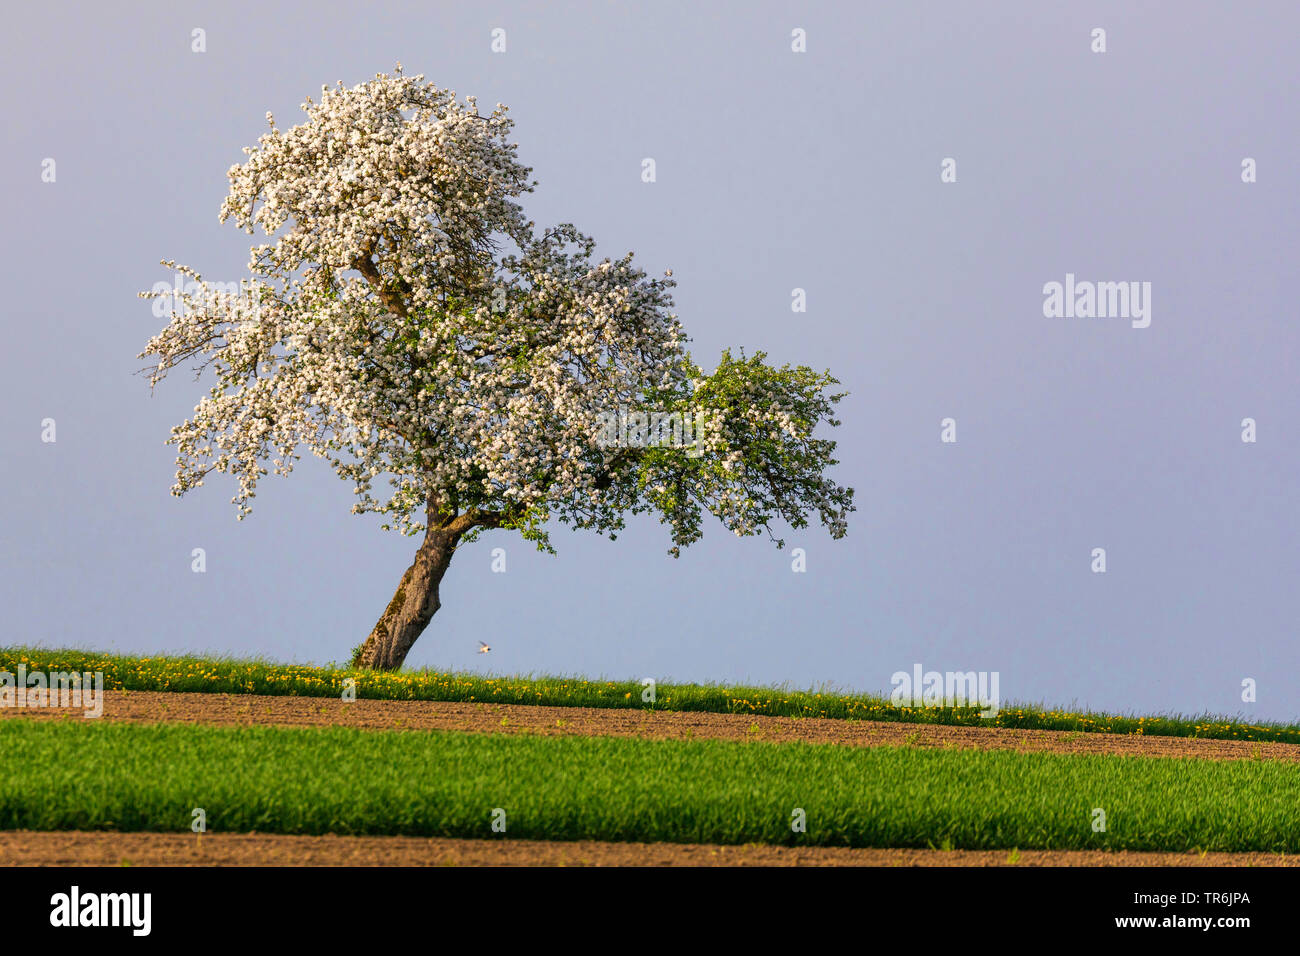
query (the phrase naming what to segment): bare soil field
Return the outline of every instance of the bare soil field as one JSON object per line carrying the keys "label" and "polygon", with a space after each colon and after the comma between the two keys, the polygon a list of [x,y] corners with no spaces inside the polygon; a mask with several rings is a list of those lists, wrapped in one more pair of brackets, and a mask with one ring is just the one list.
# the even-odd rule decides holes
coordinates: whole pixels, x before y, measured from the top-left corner
{"label": "bare soil field", "polygon": [[[446,702],[365,700],[346,702],[332,698],[128,691],[105,691],[103,719],[146,722],[161,721],[232,725],[345,726],[373,730],[449,730],[492,733],[637,737],[651,739],[719,739],[747,741],[827,743],[854,746],[909,746],[1224,759],[1259,759],[1300,760],[1300,745],[1280,743],[897,723],[817,718],[796,718],[707,713]],[[82,719],[80,709],[0,708],[0,719]]]}
{"label": "bare soil field", "polygon": [[753,845],[737,846],[543,841],[394,837],[302,836],[247,834],[186,834],[0,831],[0,866],[267,866],[375,866],[1005,866],[1300,866],[1300,857],[1260,853],[1236,854],[1194,854],[1081,851],[1020,851],[1016,857],[1007,851],[981,851],[897,849],[803,848]]}

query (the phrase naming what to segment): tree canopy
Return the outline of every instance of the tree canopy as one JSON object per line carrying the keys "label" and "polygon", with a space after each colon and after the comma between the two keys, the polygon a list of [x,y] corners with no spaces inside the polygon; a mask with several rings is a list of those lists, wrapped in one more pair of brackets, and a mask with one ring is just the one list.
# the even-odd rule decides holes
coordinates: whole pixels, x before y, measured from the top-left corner
{"label": "tree canopy", "polygon": [[[303,448],[327,460],[357,493],[353,512],[379,512],[406,534],[453,522],[467,534],[482,528],[512,528],[547,548],[550,520],[615,534],[629,514],[652,510],[671,526],[672,552],[699,538],[702,513],[711,512],[738,536],[769,531],[774,518],[800,528],[814,510],[836,538],[844,533],[853,493],[824,477],[835,443],[812,435],[819,423],[834,425],[835,378],[806,368],[770,367],[762,353],[737,359],[727,353],[709,375],[692,362],[670,297],[671,275],[648,277],[628,256],[595,260],[595,243],[568,223],[539,232],[517,200],[536,185],[518,159],[505,106],[480,115],[476,103],[398,71],[349,88],[323,88],[319,102],[305,101],[306,122],[283,131],[274,124],[231,170],[221,217],[270,240],[251,248],[250,278],[234,288],[207,283],[194,270],[165,261],[191,279],[171,303],[171,320],[139,357],[158,356],[150,385],[190,359],[216,376],[211,390],[169,439],[178,449],[175,495],[193,490],[214,470],[237,476],[239,517],[247,514],[259,480],[269,469],[287,475]],[[597,417],[614,409],[649,409],[682,415],[708,410],[694,455],[667,444],[597,443]]]}

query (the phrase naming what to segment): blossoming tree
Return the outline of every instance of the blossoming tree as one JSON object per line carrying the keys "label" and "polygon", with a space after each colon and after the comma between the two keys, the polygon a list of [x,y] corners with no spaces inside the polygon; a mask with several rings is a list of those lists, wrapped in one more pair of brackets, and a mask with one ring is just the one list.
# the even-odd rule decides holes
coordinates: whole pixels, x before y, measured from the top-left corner
{"label": "blossoming tree", "polygon": [[[835,378],[803,367],[771,367],[763,354],[737,358],[726,352],[712,375],[693,364],[670,300],[671,274],[651,279],[627,257],[595,261],[593,242],[567,223],[539,233],[516,200],[534,186],[516,155],[504,106],[481,116],[475,103],[399,70],[349,89],[339,86],[304,104],[307,121],[286,131],[271,127],[231,170],[221,217],[271,241],[252,247],[249,278],[231,287],[208,283],[191,269],[165,261],[191,280],[176,292],[154,289],[171,321],[145,347],[151,386],[186,363],[216,379],[189,419],[171,430],[178,451],[175,496],[197,488],[214,471],[236,476],[238,517],[247,515],[261,476],[289,473],[303,448],[327,460],[358,496],[352,511],[385,515],[384,527],[423,537],[414,559],[352,664],[365,668],[397,669],[440,605],[439,585],[457,549],[486,530],[511,530],[549,551],[552,521],[616,536],[629,513],[654,512],[671,528],[672,554],[698,538],[706,510],[739,536],[768,533],[774,519],[800,529],[814,511],[837,539],[844,535],[854,493],[825,478],[836,443],[812,436],[819,423],[834,426]],[[671,416],[671,434],[648,435],[646,411]],[[698,423],[688,449],[679,441],[681,421]]]}

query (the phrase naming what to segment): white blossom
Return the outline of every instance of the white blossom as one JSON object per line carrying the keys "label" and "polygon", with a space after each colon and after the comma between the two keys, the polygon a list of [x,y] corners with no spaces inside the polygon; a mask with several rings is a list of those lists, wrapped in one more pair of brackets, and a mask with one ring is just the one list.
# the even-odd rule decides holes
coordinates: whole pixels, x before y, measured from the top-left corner
{"label": "white blossom", "polygon": [[[178,453],[175,495],[197,488],[213,470],[236,477],[238,514],[245,516],[263,475],[290,473],[303,448],[326,460],[354,488],[356,513],[377,512],[406,534],[459,520],[465,529],[507,527],[547,547],[549,519],[614,533],[629,513],[654,509],[672,526],[674,549],[698,538],[701,509],[714,513],[738,535],[755,534],[778,516],[799,527],[807,507],[817,508],[834,535],[842,534],[852,494],[821,477],[834,443],[811,438],[839,396],[822,395],[831,378],[800,369],[769,369],[759,357],[725,362],[712,377],[693,365],[671,303],[672,274],[650,279],[628,256],[594,261],[595,243],[566,223],[539,233],[517,201],[535,186],[509,138],[512,126],[504,106],[482,116],[474,102],[399,72],[350,87],[323,88],[319,103],[306,100],[306,122],[281,131],[267,113],[268,130],[228,174],[230,188],[219,217],[267,238],[250,249],[251,282],[217,295],[194,270],[168,263],[195,283],[140,357],[157,356],[150,385],[188,362],[215,379],[191,418],[171,430]],[[711,403],[719,410],[700,442],[707,454],[696,460],[671,449],[609,449],[594,440],[600,412],[633,404],[679,411]]]}

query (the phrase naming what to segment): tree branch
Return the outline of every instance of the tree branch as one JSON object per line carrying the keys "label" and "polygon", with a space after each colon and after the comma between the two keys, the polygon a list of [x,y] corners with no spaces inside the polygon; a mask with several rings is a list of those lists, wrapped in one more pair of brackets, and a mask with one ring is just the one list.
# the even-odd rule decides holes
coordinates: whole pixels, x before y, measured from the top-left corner
{"label": "tree branch", "polygon": [[374,243],[370,243],[352,263],[352,267],[362,274],[365,279],[388,309],[396,315],[404,319],[408,317],[408,310],[400,295],[384,287],[383,277],[371,258]]}

